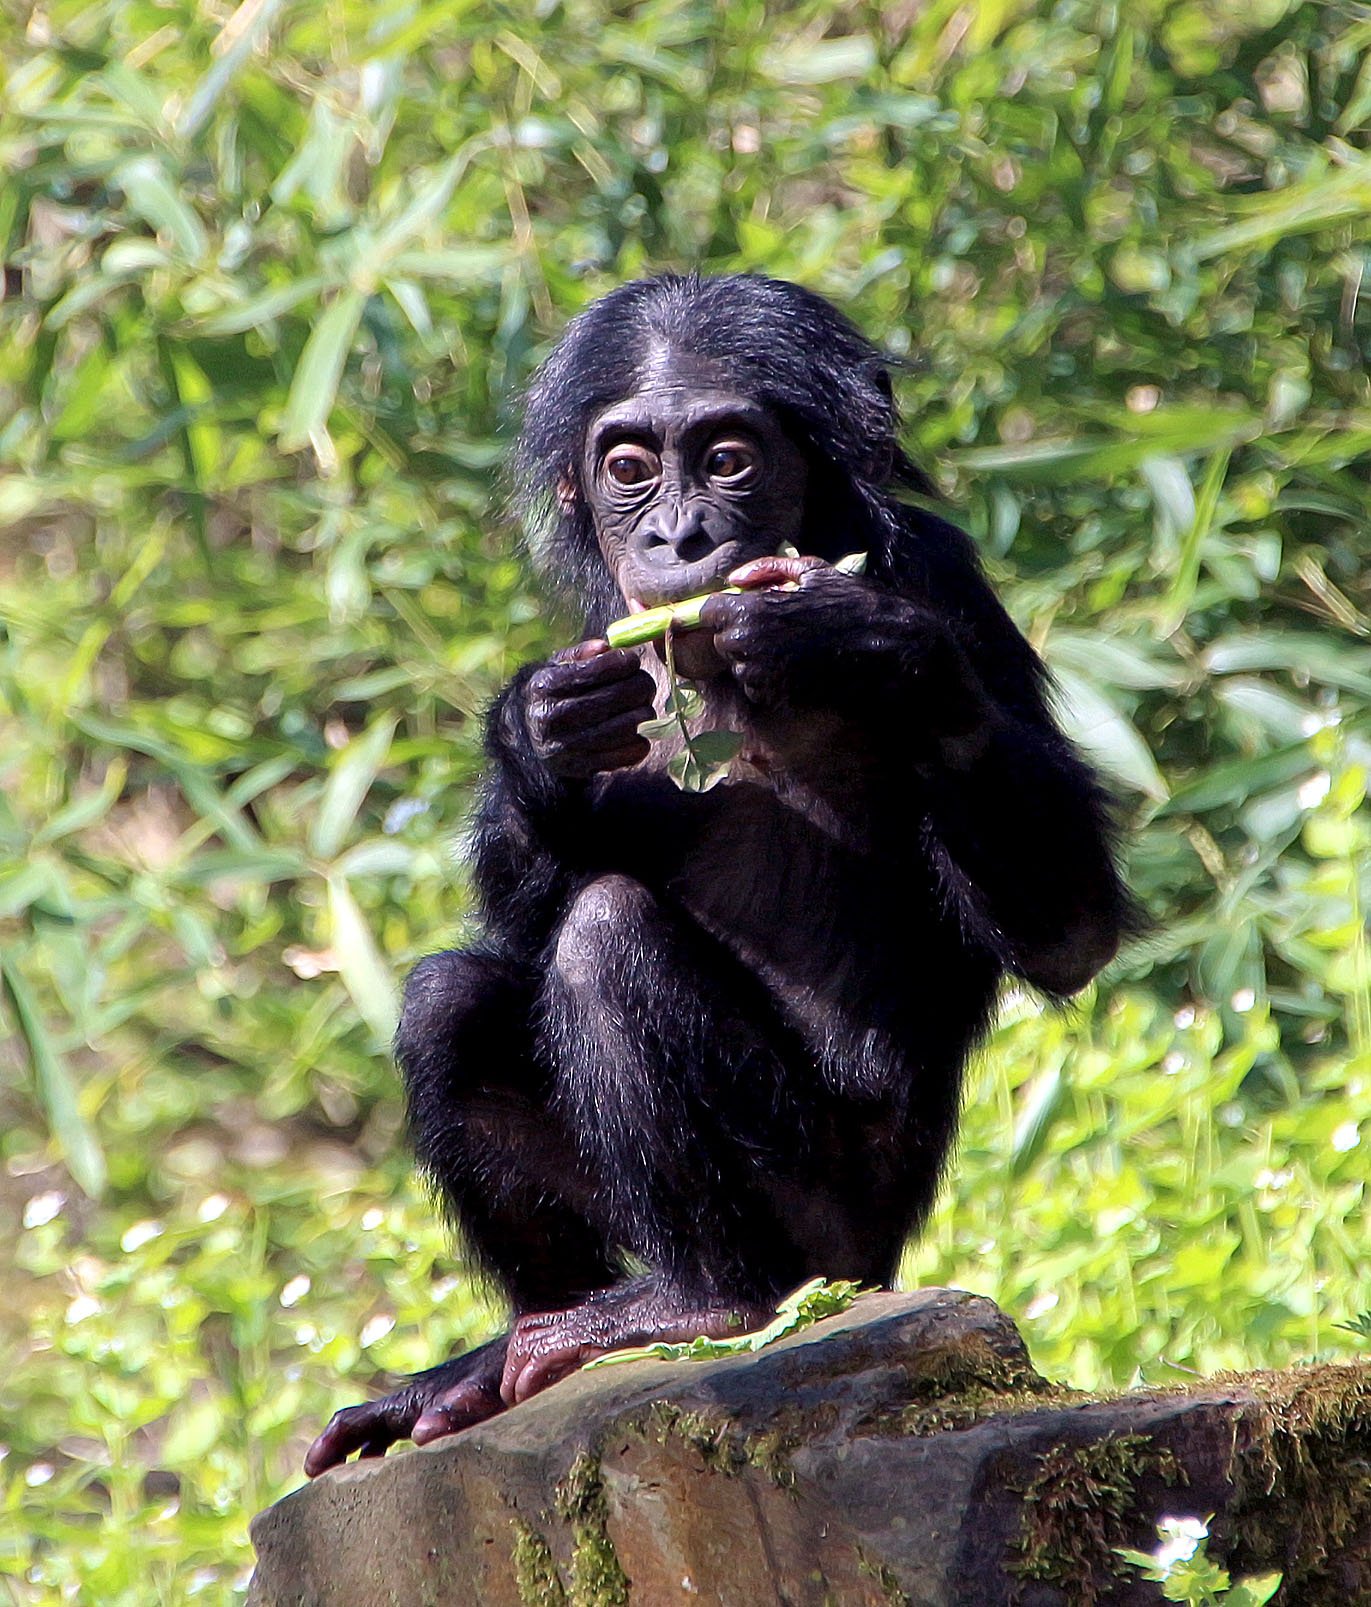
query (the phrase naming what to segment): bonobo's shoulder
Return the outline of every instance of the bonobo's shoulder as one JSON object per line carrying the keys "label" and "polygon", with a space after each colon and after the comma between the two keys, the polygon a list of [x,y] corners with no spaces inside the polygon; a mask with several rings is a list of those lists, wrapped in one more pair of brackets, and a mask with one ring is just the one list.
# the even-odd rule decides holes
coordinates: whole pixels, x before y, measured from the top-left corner
{"label": "bonobo's shoulder", "polygon": [[977,550],[966,532],[946,519],[920,508],[904,507],[900,509],[898,526],[891,534],[874,578],[884,580],[896,589],[926,596],[955,608],[958,603],[982,606],[993,593],[984,575]]}

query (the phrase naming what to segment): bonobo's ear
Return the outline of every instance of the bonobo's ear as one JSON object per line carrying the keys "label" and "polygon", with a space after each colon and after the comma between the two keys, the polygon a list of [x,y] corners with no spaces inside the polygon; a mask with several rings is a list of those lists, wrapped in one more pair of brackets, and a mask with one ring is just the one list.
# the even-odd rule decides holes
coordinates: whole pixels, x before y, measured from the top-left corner
{"label": "bonobo's ear", "polygon": [[565,516],[574,511],[579,501],[579,491],[571,471],[563,471],[558,477],[556,485],[556,498],[559,511]]}

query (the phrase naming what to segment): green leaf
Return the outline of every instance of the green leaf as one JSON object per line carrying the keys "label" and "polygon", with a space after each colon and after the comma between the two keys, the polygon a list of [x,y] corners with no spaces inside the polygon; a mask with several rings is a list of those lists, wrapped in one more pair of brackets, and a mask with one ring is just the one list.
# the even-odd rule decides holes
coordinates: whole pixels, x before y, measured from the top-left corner
{"label": "green leaf", "polygon": [[393,717],[382,717],[340,753],[327,782],[309,834],[310,851],[320,860],[331,861],[338,855],[361,806],[387,759],[397,722]]}
{"label": "green leaf", "polygon": [[388,268],[390,273],[410,278],[442,280],[463,288],[478,284],[497,282],[510,264],[510,251],[505,246],[450,246],[425,250],[412,249],[399,252],[390,258]]}
{"label": "green leaf", "polygon": [[1059,667],[1071,670],[1085,680],[1127,690],[1177,690],[1185,684],[1189,676],[1170,647],[1153,639],[1136,639],[1108,635],[1096,630],[1054,630],[1045,645],[1044,656],[1055,674]]}
{"label": "green leaf", "polygon": [[1155,813],[1157,818],[1188,813],[1197,814],[1244,802],[1312,772],[1316,766],[1308,745],[1302,742],[1259,757],[1239,759],[1210,767],[1191,782],[1177,788]]}
{"label": "green leaf", "polygon": [[58,876],[54,866],[45,859],[33,859],[23,863],[13,861],[0,868],[0,918],[11,918],[21,915],[34,904],[51,896]]}
{"label": "green leaf", "polygon": [[1032,1087],[1015,1127],[1011,1155],[1011,1176],[1017,1179],[1030,1170],[1043,1150],[1055,1124],[1065,1105],[1068,1089],[1060,1067],[1053,1066],[1041,1074]]}
{"label": "green leaf", "polygon": [[187,101],[176,127],[177,137],[189,141],[200,131],[219,100],[264,37],[276,13],[280,10],[284,0],[253,0],[252,6],[243,5],[233,13],[232,27],[225,26],[219,38],[229,42]]}
{"label": "green leaf", "polygon": [[815,1278],[795,1290],[778,1302],[776,1318],[759,1330],[721,1338],[702,1336],[683,1342],[661,1342],[609,1352],[584,1364],[582,1371],[641,1360],[702,1361],[755,1353],[788,1334],[809,1327],[816,1322],[849,1308],[860,1295],[869,1292],[858,1282]]}
{"label": "green leaf", "polygon": [[293,377],[280,432],[281,450],[292,451],[304,447],[322,430],[334,406],[344,367],[368,297],[363,291],[351,288],[341,290],[326,308],[309,336]]}
{"label": "green leaf", "polygon": [[257,850],[247,849],[212,850],[196,855],[181,870],[179,880],[187,886],[206,886],[218,881],[231,881],[237,879],[268,885],[275,882],[298,880],[310,873],[308,863],[303,855],[287,849],[263,848]]}
{"label": "green leaf", "polygon": [[164,234],[183,258],[195,266],[202,262],[208,251],[207,236],[199,218],[183,199],[176,184],[171,180],[159,162],[151,156],[140,156],[124,163],[115,169],[115,181],[124,191],[132,210],[148,221],[159,234]]}
{"label": "green leaf", "polygon": [[1253,630],[1221,638],[1210,645],[1202,657],[1211,675],[1257,670],[1282,670],[1371,699],[1371,654],[1361,645],[1299,630]]}
{"label": "green leaf", "polygon": [[374,839],[356,845],[341,855],[336,862],[337,871],[347,877],[396,875],[411,872],[419,854],[412,846],[390,839]]}
{"label": "green leaf", "polygon": [[388,1045],[393,1036],[398,1016],[399,1000],[393,976],[376,943],[369,926],[346,881],[339,875],[331,875],[327,880],[330,937],[340,976],[360,1015],[370,1028],[378,1043]]}
{"label": "green leaf", "polygon": [[1220,926],[1202,947],[1197,961],[1197,982],[1205,997],[1219,1004],[1227,1004],[1243,990],[1249,990],[1259,998],[1264,991],[1265,979],[1258,933],[1252,924],[1244,922]]}
{"label": "green leaf", "polygon": [[174,1469],[193,1462],[207,1453],[220,1441],[224,1428],[224,1412],[220,1397],[216,1393],[183,1404],[174,1415],[161,1448],[161,1455],[165,1465]]}
{"label": "green leaf", "polygon": [[311,275],[236,303],[220,312],[197,320],[193,327],[198,334],[214,338],[239,333],[264,325],[320,292],[325,282],[322,275]]}
{"label": "green leaf", "polygon": [[1223,1607],[1262,1607],[1275,1595],[1283,1580],[1282,1572],[1271,1572],[1266,1574],[1246,1576],[1230,1589],[1223,1599]]}
{"label": "green leaf", "polygon": [[739,733],[725,730],[708,730],[692,736],[690,745],[697,763],[703,766],[726,764],[738,755],[743,740]]}
{"label": "green leaf", "polygon": [[120,757],[114,757],[106,768],[106,773],[99,787],[74,798],[54,813],[33,836],[34,847],[59,841],[63,837],[82,832],[106,816],[122,792],[128,771],[127,763]]}
{"label": "green leaf", "polygon": [[108,1177],[104,1155],[92,1129],[81,1113],[74,1079],[50,1037],[41,1012],[15,957],[0,953],[0,978],[13,1009],[20,1035],[26,1047],[34,1076],[38,1101],[67,1162],[71,1175],[89,1198],[96,1199],[102,1194]]}
{"label": "green leaf", "polygon": [[1132,721],[1106,693],[1072,670],[1059,669],[1055,679],[1062,695],[1060,706],[1063,725],[1072,738],[1088,750],[1111,776],[1155,800],[1165,801],[1169,790],[1148,746]]}
{"label": "green leaf", "polygon": [[1343,166],[1281,187],[1275,193],[1242,203],[1240,221],[1201,236],[1189,249],[1197,262],[1232,255],[1253,247],[1268,247],[1297,234],[1310,232],[1345,218],[1364,218],[1371,210],[1371,159],[1347,150]]}
{"label": "green leaf", "polygon": [[1164,601],[1159,630],[1162,635],[1170,635],[1183,622],[1194,598],[1203,545],[1214,523],[1220,495],[1230,460],[1230,451],[1226,446],[1213,454],[1199,494],[1194,503],[1192,518],[1183,536],[1173,581]]}
{"label": "green leaf", "polygon": [[843,80],[865,78],[876,65],[876,47],[872,38],[865,34],[854,34],[846,37],[822,40],[807,40],[769,53],[762,61],[763,70],[771,79],[788,84],[823,84]]}

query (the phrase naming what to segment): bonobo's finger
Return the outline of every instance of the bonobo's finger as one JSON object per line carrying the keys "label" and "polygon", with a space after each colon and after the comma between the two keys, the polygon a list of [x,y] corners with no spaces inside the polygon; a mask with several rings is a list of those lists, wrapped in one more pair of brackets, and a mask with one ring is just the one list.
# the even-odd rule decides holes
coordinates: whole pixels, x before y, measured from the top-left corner
{"label": "bonobo's finger", "polygon": [[745,595],[718,593],[710,597],[700,610],[700,622],[703,629],[715,635],[717,648],[719,634],[741,624],[755,606],[753,599]]}
{"label": "bonobo's finger", "polygon": [[600,638],[593,638],[556,650],[551,657],[554,663],[565,663],[585,661],[602,656],[610,650],[607,640]]}
{"label": "bonobo's finger", "polygon": [[506,1357],[500,1388],[501,1399],[508,1405],[520,1403],[574,1371],[586,1360],[605,1353],[605,1346],[595,1343],[574,1311],[532,1315],[517,1321]]}
{"label": "bonobo's finger", "polygon": [[765,641],[766,621],[776,618],[776,611],[789,605],[791,594],[764,590],[755,590],[750,592],[716,595],[701,610],[701,624],[712,633],[715,652],[727,659],[736,658],[751,651],[755,652]]}
{"label": "bonobo's finger", "polygon": [[[637,729],[643,721],[642,710],[636,709],[612,716],[596,725],[576,732],[561,745],[566,749],[575,749],[588,753],[617,750],[633,744],[634,740],[644,740]],[[645,718],[652,718],[650,709]]]}
{"label": "bonobo's finger", "polygon": [[814,556],[769,556],[751,560],[732,571],[728,577],[728,582],[746,590],[801,582],[806,572],[832,568],[826,561]]}
{"label": "bonobo's finger", "polygon": [[651,751],[651,743],[637,731],[636,723],[614,722],[591,739],[586,738],[550,745],[545,760],[555,773],[571,778],[585,779],[605,771],[630,767],[642,762]]}
{"label": "bonobo's finger", "polygon": [[[644,673],[637,653],[628,649],[606,649],[602,652],[583,659],[553,659],[539,668],[529,679],[528,687],[531,695],[560,696],[585,688],[592,688]],[[578,649],[564,649],[563,652],[574,652]]]}
{"label": "bonobo's finger", "polygon": [[591,730],[615,716],[633,714],[635,725],[653,717],[655,685],[646,671],[640,671],[639,675],[582,691],[573,696],[547,701],[532,712],[538,720],[541,733],[545,738],[564,737]]}

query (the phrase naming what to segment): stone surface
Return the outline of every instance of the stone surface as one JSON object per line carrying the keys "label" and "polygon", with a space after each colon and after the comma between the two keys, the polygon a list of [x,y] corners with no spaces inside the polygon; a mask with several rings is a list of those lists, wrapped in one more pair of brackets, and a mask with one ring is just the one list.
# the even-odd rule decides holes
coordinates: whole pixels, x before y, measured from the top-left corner
{"label": "stone surface", "polygon": [[868,1295],[846,1313],[746,1357],[690,1363],[637,1362],[576,1375],[522,1406],[448,1440],[331,1472],[260,1515],[251,1528],[258,1556],[250,1607],[431,1607],[443,1603],[504,1607],[647,1607],[679,1602],[748,1607],[910,1603],[912,1607],[1089,1607],[1092,1602],[1156,1604],[1157,1588],[1117,1572],[1113,1545],[1152,1546],[1156,1519],[1167,1514],[1215,1515],[1211,1553],[1239,1571],[1284,1568],[1287,1599],[1304,1607],[1371,1601],[1371,1366],[1331,1366],[1221,1380],[1185,1393],[1145,1392],[1099,1401],[1048,1386],[1033,1370],[1016,1329],[991,1302],[959,1291]]}

